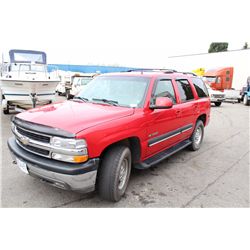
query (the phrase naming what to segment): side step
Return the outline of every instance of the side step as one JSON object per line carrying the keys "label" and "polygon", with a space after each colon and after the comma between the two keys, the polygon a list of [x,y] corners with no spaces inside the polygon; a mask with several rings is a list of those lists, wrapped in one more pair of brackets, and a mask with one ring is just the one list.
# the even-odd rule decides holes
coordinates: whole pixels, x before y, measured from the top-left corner
{"label": "side step", "polygon": [[135,166],[134,167],[138,169],[146,169],[152,166],[157,164],[163,160],[169,157],[179,151],[183,149],[192,143],[191,140],[187,139],[170,148],[163,151],[147,159],[143,162],[135,164]]}

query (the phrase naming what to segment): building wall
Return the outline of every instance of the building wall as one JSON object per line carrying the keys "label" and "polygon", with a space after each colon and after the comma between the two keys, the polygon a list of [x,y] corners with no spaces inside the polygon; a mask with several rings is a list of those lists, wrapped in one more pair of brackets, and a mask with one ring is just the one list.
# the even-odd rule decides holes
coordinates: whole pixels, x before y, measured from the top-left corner
{"label": "building wall", "polygon": [[190,71],[194,70],[198,68],[205,68],[205,70],[220,67],[230,67],[230,66],[234,67],[233,88],[237,89],[241,89],[242,85],[246,83],[248,75],[250,77],[250,49],[242,50],[224,52],[203,54],[178,56],[168,57],[167,68],[171,68],[176,69],[180,71]]}

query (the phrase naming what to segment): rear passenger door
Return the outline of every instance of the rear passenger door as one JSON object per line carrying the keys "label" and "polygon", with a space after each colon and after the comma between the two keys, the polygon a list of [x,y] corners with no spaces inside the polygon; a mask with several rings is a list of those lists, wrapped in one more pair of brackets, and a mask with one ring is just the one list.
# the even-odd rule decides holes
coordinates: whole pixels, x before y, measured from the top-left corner
{"label": "rear passenger door", "polygon": [[195,99],[195,95],[192,87],[188,79],[182,78],[178,78],[176,79],[175,79],[177,87],[179,94],[179,102],[177,105],[180,110],[181,121],[182,135],[182,139],[186,139],[187,138],[191,135],[195,125],[195,118],[197,113],[198,115],[199,111],[199,107],[197,102]]}

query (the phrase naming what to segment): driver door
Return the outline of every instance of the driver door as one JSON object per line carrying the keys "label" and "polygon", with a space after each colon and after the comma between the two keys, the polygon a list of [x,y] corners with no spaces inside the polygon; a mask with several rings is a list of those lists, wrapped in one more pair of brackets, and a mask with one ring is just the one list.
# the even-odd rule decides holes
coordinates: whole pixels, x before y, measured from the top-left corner
{"label": "driver door", "polygon": [[176,96],[172,81],[171,79],[160,79],[156,81],[152,94],[151,99],[151,104],[155,104],[155,99],[158,97],[167,97],[171,99],[173,103],[173,107],[168,109],[158,109],[150,110],[147,117],[148,123],[147,133],[148,137],[148,143],[147,158],[154,154],[168,148],[172,146],[181,140],[181,133],[178,133],[178,130],[181,125],[181,112],[176,103]]}

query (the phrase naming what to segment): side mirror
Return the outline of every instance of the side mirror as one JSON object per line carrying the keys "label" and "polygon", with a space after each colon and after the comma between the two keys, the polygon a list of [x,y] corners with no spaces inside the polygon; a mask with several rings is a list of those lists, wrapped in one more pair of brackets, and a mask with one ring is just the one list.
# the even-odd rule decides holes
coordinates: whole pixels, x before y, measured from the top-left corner
{"label": "side mirror", "polygon": [[153,109],[167,109],[172,108],[173,104],[172,100],[170,98],[166,97],[156,97],[155,102],[155,104],[154,105],[150,105],[150,108]]}

